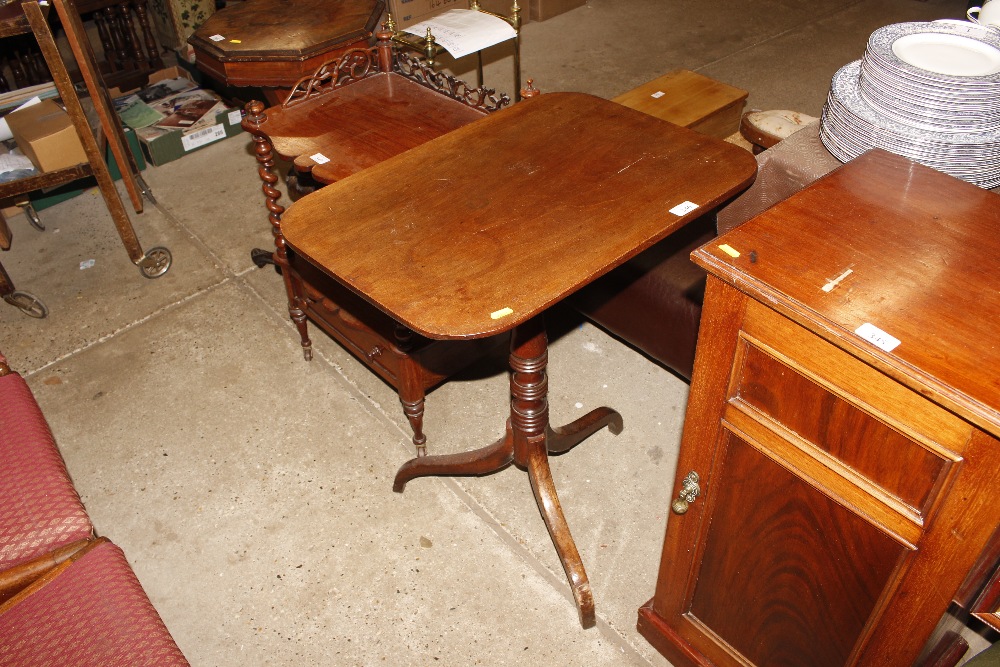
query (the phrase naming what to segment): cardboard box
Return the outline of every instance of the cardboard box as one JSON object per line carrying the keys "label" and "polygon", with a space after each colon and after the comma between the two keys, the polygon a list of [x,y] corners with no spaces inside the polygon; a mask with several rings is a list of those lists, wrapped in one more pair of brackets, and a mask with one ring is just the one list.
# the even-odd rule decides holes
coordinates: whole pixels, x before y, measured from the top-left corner
{"label": "cardboard box", "polygon": [[[154,165],[160,166],[217,141],[241,133],[241,111],[237,109],[228,109],[215,115],[213,123],[206,127],[191,131],[182,129],[168,130],[158,127],[142,128],[135,131],[147,160]],[[193,79],[188,69],[176,65],[150,74],[147,88],[162,81],[179,78]],[[114,99],[138,91],[123,91],[113,88],[110,92]]]}
{"label": "cardboard box", "polygon": [[88,162],[86,154],[69,115],[51,99],[6,115],[6,119],[17,145],[40,171],[49,172]]}
{"label": "cardboard box", "polygon": [[[470,0],[389,0],[389,8],[398,29],[402,29],[437,15],[449,9],[468,9]],[[482,9],[506,17],[510,17],[513,0],[480,0],[479,4]],[[519,0],[520,13],[522,25],[528,22],[529,16],[528,0]]]}
{"label": "cardboard box", "polygon": [[137,131],[146,157],[153,165],[160,166],[217,141],[242,133],[241,121],[242,115],[240,109],[231,109],[216,114],[214,122],[211,126],[189,133],[179,130],[168,131],[155,136],[143,135],[142,130]]}
{"label": "cardboard box", "polygon": [[468,0],[389,0],[389,10],[399,30],[441,13],[449,9],[460,8],[468,8]]}
{"label": "cardboard box", "polygon": [[[35,191],[30,193],[29,198],[36,211],[41,211],[57,204],[75,197],[90,188],[97,186],[96,179],[92,176],[85,179],[78,179],[60,186]],[[133,130],[126,127],[124,131],[128,147],[136,161],[136,165],[140,171],[145,170],[146,164],[140,143]],[[115,158],[109,145],[105,151],[105,157],[112,180],[120,180],[121,174]]]}
{"label": "cardboard box", "polygon": [[555,16],[576,8],[586,5],[586,0],[526,0],[528,5],[527,12],[526,12],[531,21],[544,21]]}

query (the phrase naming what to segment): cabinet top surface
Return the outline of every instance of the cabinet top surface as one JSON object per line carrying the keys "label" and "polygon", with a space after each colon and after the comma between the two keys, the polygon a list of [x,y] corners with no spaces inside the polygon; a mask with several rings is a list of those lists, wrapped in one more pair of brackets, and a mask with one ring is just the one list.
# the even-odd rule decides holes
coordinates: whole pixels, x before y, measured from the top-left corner
{"label": "cabinet top surface", "polygon": [[1000,196],[892,154],[876,150],[862,156],[694,253],[693,259],[711,273],[879,367],[905,383],[966,416],[995,435],[1000,434],[1000,244]]}

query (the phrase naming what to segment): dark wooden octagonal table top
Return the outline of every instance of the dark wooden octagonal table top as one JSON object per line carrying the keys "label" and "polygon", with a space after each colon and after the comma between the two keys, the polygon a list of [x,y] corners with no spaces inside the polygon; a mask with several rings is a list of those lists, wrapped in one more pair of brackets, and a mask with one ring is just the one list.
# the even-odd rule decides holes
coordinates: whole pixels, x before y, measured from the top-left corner
{"label": "dark wooden octagonal table top", "polygon": [[323,63],[349,48],[364,45],[371,36],[385,8],[385,0],[247,0],[212,14],[187,41],[195,48],[197,67],[228,85],[290,88],[301,78],[311,74]]}

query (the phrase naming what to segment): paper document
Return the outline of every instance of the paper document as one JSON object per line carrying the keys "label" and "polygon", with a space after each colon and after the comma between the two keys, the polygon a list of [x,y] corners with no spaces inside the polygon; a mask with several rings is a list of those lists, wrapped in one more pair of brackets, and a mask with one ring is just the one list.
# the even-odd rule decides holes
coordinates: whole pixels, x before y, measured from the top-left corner
{"label": "paper document", "polygon": [[164,115],[152,108],[147,104],[137,95],[132,95],[125,98],[117,98],[114,102],[115,107],[121,119],[125,124],[134,129],[142,128],[155,123],[164,118]]}
{"label": "paper document", "polygon": [[[0,155],[0,174],[5,174],[9,172],[22,171],[32,171],[35,169],[33,164],[30,159],[23,155],[7,153]],[[0,182],[5,182],[5,179],[0,178]]]}
{"label": "paper document", "polygon": [[405,31],[420,37],[425,37],[429,27],[436,41],[456,59],[515,37],[516,33],[513,27],[501,18],[475,10],[459,9],[451,9],[439,15],[406,28]]}

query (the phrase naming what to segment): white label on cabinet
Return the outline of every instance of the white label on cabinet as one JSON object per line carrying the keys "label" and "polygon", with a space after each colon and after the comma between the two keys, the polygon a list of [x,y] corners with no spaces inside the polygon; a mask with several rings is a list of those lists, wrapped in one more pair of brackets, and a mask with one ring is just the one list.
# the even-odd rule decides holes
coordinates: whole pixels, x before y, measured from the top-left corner
{"label": "white label on cabinet", "polygon": [[226,132],[223,124],[220,123],[212,126],[181,137],[183,147],[185,151],[190,151],[215,141],[226,137]]}
{"label": "white label on cabinet", "polygon": [[675,215],[680,216],[684,215],[698,208],[698,205],[693,203],[694,202],[686,201],[670,209],[670,213]]}
{"label": "white label on cabinet", "polygon": [[650,95],[653,98],[658,99],[664,96],[666,92],[660,91],[658,91]]}
{"label": "white label on cabinet", "polygon": [[317,153],[310,156],[310,158],[317,164],[324,164],[330,162],[330,159],[321,153]]}
{"label": "white label on cabinet", "polygon": [[856,334],[867,340],[886,352],[890,352],[898,346],[901,341],[892,336],[870,323],[864,323],[854,331]]}
{"label": "white label on cabinet", "polygon": [[220,42],[225,40],[225,37],[219,34],[211,35],[209,39],[216,42]]}

